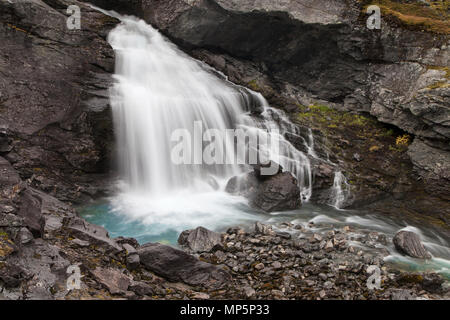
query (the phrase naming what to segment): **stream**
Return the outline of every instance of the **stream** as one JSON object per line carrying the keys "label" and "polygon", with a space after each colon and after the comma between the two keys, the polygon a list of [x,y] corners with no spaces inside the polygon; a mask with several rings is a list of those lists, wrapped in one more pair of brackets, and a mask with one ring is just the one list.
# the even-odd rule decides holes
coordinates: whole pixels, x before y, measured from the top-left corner
{"label": "stream", "polygon": [[[271,108],[261,95],[250,90],[231,83],[222,75],[203,63],[189,57],[166,39],[156,30],[141,20],[115,15],[123,22],[109,33],[108,40],[116,52],[116,65],[115,84],[110,92],[118,149],[117,153],[121,178],[116,185],[116,193],[112,196],[79,208],[80,215],[90,222],[105,227],[112,237],[126,236],[136,238],[140,243],[159,242],[176,246],[178,236],[184,230],[202,226],[215,231],[223,231],[234,226],[250,227],[256,221],[271,224],[276,228],[298,237],[305,236],[295,226],[301,226],[309,232],[325,233],[336,228],[352,226],[351,245],[369,250],[384,249],[389,252],[385,260],[400,270],[415,271],[437,271],[450,281],[450,237],[438,230],[426,230],[396,218],[377,215],[369,212],[338,209],[346,198],[345,177],[335,164],[335,182],[331,192],[333,201],[328,205],[316,205],[309,202],[312,192],[312,173],[310,159],[315,157],[313,136],[304,141],[307,153],[298,150],[284,138],[284,133],[299,134],[294,126],[281,111]],[[298,210],[279,213],[265,214],[251,208],[245,198],[228,194],[224,190],[229,178],[249,171],[249,167],[241,164],[214,165],[201,163],[178,165],[171,162],[171,152],[174,144],[170,137],[174,131],[181,128],[192,132],[195,121],[200,121],[205,129],[241,129],[250,134],[268,135],[278,143],[279,148],[275,149],[265,143],[259,146],[269,159],[275,159],[287,171],[297,177],[304,205]],[[412,230],[421,236],[425,246],[434,257],[428,261],[422,261],[397,254],[392,244],[392,237],[401,229]],[[386,236],[386,244],[372,243],[366,239],[373,231]],[[253,115],[253,108],[262,109],[258,116]],[[226,145],[234,146],[234,140],[225,140]],[[279,134],[272,133],[269,129],[277,129]]]}

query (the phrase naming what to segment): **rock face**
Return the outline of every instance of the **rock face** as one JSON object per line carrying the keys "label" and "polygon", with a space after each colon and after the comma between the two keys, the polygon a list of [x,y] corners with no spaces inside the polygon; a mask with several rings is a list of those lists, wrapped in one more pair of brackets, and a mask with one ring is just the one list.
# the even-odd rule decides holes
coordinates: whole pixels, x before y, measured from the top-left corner
{"label": "rock face", "polygon": [[251,206],[262,210],[268,212],[291,210],[298,209],[301,205],[300,191],[297,180],[288,172],[275,174],[277,175],[263,177],[259,176],[256,171],[237,177],[231,178],[226,187],[227,192],[244,196],[248,198]]}
{"label": "rock face", "polygon": [[[102,175],[108,172],[113,137],[108,95],[107,91],[111,82],[110,74],[114,67],[114,52],[105,39],[108,33],[119,21],[106,16],[77,1],[55,0],[49,1],[28,0],[24,1],[5,1],[0,8],[1,23],[0,28],[0,41],[3,45],[0,57],[0,154],[13,164],[23,179],[30,179],[34,187],[64,200],[74,201],[82,197],[90,197],[101,191],[103,182]],[[82,30],[68,30],[66,9],[70,5],[78,5],[82,11],[81,20]]]}
{"label": "rock face", "polygon": [[420,237],[416,233],[408,231],[399,231],[393,239],[393,243],[398,251],[411,257],[422,259],[430,259],[431,255],[425,248],[422,243]]}
{"label": "rock face", "polygon": [[203,262],[192,256],[184,252],[171,247],[156,243],[149,243],[139,248],[138,251],[141,262],[146,268],[171,281],[177,282],[181,281],[192,286],[197,286],[201,285],[208,288],[222,288],[230,279],[230,275],[225,271],[211,264]]}
{"label": "rock face", "polygon": [[202,227],[195,228],[197,229],[183,231],[180,235],[178,239],[178,243],[194,252],[208,252],[212,250],[215,246],[221,243],[221,234],[214,232]]}

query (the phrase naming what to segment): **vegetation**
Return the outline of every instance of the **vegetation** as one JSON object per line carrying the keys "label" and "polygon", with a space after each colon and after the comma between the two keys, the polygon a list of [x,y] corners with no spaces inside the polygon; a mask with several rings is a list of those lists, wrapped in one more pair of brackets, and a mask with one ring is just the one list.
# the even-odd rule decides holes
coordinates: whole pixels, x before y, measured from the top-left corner
{"label": "vegetation", "polygon": [[315,124],[322,128],[325,126],[330,129],[335,129],[343,126],[348,127],[350,126],[355,127],[363,127],[367,125],[373,121],[373,120],[362,115],[343,112],[336,110],[324,105],[311,105],[307,107],[299,105],[301,111],[298,115],[298,119],[302,122],[306,121],[311,124]]}
{"label": "vegetation", "polygon": [[397,136],[396,142],[396,146],[399,147],[407,147],[409,145],[410,141],[410,136],[406,134],[398,137]]}
{"label": "vegetation", "polygon": [[436,33],[443,34],[450,34],[450,22],[449,9],[450,1],[427,1],[428,4],[416,2],[412,3],[404,1],[380,0],[375,0],[371,1],[367,0],[362,0],[364,10],[370,5],[378,5],[381,9],[382,14],[388,15],[393,17],[400,22],[408,26],[419,27],[422,29]]}

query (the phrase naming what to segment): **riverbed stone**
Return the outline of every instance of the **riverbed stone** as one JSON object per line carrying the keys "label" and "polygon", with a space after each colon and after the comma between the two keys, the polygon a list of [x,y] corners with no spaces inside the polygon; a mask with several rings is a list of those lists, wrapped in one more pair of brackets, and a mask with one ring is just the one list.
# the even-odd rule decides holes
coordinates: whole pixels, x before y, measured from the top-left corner
{"label": "riverbed stone", "polygon": [[178,242],[181,246],[185,246],[194,252],[207,252],[212,250],[216,246],[221,243],[221,234],[209,230],[203,227],[199,227],[192,230],[183,231],[178,238]]}
{"label": "riverbed stone", "polygon": [[427,251],[423,245],[419,235],[413,232],[409,231],[399,231],[392,240],[397,250],[403,254],[407,255],[414,258],[425,259],[431,259],[431,254]]}

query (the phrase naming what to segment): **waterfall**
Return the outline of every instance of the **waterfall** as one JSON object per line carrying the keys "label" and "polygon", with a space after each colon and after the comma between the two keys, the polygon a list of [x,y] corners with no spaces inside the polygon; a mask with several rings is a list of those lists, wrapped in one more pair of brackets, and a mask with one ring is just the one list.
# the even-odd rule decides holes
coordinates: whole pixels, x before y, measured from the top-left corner
{"label": "waterfall", "polygon": [[[218,164],[208,165],[202,163],[194,164],[174,164],[171,160],[171,152],[173,145],[170,135],[176,130],[182,128],[192,132],[196,121],[201,123],[204,130],[213,129],[222,130],[242,128],[255,134],[266,135],[278,142],[279,150],[267,145],[258,146],[286,170],[298,178],[304,200],[311,196],[311,167],[308,157],[297,149],[283,137],[285,133],[296,129],[283,113],[270,107],[265,99],[260,94],[231,83],[202,63],[189,57],[162,36],[159,32],[143,21],[130,17],[120,17],[122,23],[109,33],[108,41],[116,52],[115,84],[110,94],[118,146],[118,156],[121,172],[127,192],[137,192],[156,198],[172,193],[176,190],[189,190],[195,193],[211,190],[208,181],[213,177],[218,180],[224,180],[249,170],[244,166],[235,164],[225,165]],[[253,108],[260,108],[263,112],[258,116],[252,116]],[[194,146],[202,148],[202,141],[193,141]],[[229,146],[234,144],[234,140],[228,139],[224,144]],[[278,129],[280,133],[272,133],[267,129]]]}
{"label": "waterfall", "polygon": [[336,171],[335,174],[333,185],[331,192],[331,196],[332,204],[336,209],[341,209],[343,205],[347,198],[348,188],[348,183],[346,177],[340,171]]}

